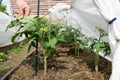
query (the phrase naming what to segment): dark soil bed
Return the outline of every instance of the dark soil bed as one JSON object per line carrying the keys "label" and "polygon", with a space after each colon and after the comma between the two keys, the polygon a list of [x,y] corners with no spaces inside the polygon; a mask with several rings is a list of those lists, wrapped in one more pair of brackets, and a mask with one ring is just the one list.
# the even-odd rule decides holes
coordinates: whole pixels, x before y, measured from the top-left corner
{"label": "dark soil bed", "polygon": [[[85,51],[81,50],[79,56],[78,55],[73,52],[75,52],[73,48],[72,50],[72,45],[59,45],[58,48],[60,51],[59,55],[57,56],[53,56],[52,59],[48,59],[48,70],[46,76],[44,73],[42,61],[39,60],[39,69],[38,76],[36,77],[34,77],[34,73],[35,57],[35,52],[33,55],[26,59],[26,61],[11,75],[9,80],[108,80],[110,76],[111,72],[111,63],[106,60],[102,58],[100,58],[99,71],[97,74],[94,70],[94,60],[95,58],[94,53],[89,53]],[[40,51],[39,55],[41,56],[42,51],[40,48],[39,53]]]}

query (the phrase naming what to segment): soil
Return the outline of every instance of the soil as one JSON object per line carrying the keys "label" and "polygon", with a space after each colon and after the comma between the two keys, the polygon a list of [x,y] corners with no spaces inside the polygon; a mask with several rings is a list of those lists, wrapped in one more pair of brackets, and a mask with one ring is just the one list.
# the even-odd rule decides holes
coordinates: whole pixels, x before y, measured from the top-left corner
{"label": "soil", "polygon": [[39,49],[39,67],[38,76],[35,77],[34,74],[35,57],[35,53],[34,51],[33,55],[26,59],[22,65],[11,75],[9,80],[108,80],[110,76],[111,72],[111,63],[106,60],[105,59],[100,57],[99,72],[95,72],[94,67],[95,55],[96,54],[92,53],[82,50],[81,49],[79,55],[77,54],[75,54],[75,50],[71,47],[74,45],[62,45],[64,44],[57,46],[60,51],[58,55],[56,57],[56,55],[49,59],[48,60],[48,70],[46,74],[44,74],[43,64],[41,60],[42,54],[41,56],[42,50],[43,49]]}
{"label": "soil", "polygon": [[[26,56],[30,54],[30,52],[34,51],[33,47],[29,53],[28,52],[27,50],[28,46],[27,44],[24,44],[24,49],[21,50],[23,51],[21,51],[17,54],[10,55],[7,57],[7,61],[5,62],[0,62],[0,78],[3,76],[9,71],[13,68],[17,66]],[[15,43],[17,44],[14,44],[0,48],[1,53],[2,52],[5,52],[19,45],[19,43]]]}

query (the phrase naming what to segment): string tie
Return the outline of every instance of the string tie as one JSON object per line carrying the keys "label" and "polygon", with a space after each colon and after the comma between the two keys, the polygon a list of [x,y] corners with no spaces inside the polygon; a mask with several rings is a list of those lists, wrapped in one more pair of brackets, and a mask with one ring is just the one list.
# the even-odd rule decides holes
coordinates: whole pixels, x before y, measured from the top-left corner
{"label": "string tie", "polygon": [[110,21],[109,20],[108,24],[111,24],[116,20],[118,19],[116,17],[114,18]]}

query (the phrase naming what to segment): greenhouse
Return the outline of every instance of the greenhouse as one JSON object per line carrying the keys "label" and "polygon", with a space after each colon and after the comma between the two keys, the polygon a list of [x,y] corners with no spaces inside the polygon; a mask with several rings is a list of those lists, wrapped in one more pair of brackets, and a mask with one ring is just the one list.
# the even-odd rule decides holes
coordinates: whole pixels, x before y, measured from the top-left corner
{"label": "greenhouse", "polygon": [[[119,69],[120,65],[120,53],[119,55],[120,49],[119,41],[120,37],[119,27],[120,9],[120,0],[0,0],[0,80],[120,80],[120,73]],[[21,17],[22,13],[25,15]],[[24,12],[20,12],[20,10],[23,11]],[[29,13],[27,12],[29,9]]]}

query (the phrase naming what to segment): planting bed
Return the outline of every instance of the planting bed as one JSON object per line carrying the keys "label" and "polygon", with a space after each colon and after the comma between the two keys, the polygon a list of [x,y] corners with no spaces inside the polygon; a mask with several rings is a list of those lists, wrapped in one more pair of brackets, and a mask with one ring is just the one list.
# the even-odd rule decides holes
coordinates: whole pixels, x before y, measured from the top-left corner
{"label": "planting bed", "polygon": [[[19,66],[19,68],[10,75],[9,80],[108,80],[111,73],[111,63],[106,60],[102,58],[100,58],[99,71],[98,73],[95,72],[94,67],[95,56],[94,53],[91,53],[81,50],[80,51],[79,57],[77,53],[76,55],[74,49],[71,47],[74,45],[70,44],[69,45],[65,44],[59,44],[57,47],[60,51],[58,55],[48,59],[48,70],[46,76],[44,73],[42,60],[39,60],[39,70],[38,75],[36,78],[34,75],[35,56],[35,52],[28,58]],[[42,49],[39,49],[39,58],[43,57],[42,56]]]}
{"label": "planting bed", "polygon": [[9,73],[10,75],[12,71],[13,73],[14,69],[16,69],[19,65],[20,63],[21,65],[22,60],[23,62],[25,58],[32,54],[31,52],[34,51],[33,47],[29,53],[27,51],[28,45],[22,43],[22,42],[19,44],[20,43],[15,44],[0,48],[0,51],[7,52],[8,53],[5,58],[8,59],[4,62],[0,62],[0,80],[6,80],[6,79],[9,75]]}

